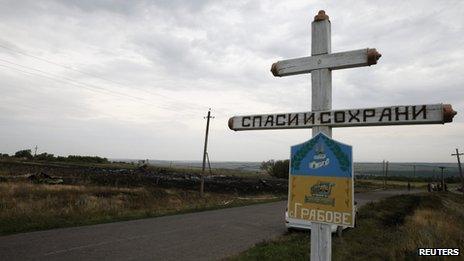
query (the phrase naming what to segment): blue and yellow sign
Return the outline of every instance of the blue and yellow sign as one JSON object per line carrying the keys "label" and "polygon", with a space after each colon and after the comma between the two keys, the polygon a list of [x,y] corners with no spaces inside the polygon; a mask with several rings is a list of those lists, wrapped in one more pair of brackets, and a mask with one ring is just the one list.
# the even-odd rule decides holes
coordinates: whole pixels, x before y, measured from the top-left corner
{"label": "blue and yellow sign", "polygon": [[300,220],[354,227],[353,161],[352,156],[352,147],[348,145],[338,142],[323,134],[324,133],[320,133],[308,141],[291,147],[290,171],[289,176],[289,193],[288,210],[289,218]]}

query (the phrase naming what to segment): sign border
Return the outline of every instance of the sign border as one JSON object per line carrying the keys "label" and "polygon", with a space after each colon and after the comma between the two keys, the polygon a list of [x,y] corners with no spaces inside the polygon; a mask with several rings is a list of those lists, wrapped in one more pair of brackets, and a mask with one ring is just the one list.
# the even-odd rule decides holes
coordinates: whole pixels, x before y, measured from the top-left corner
{"label": "sign border", "polygon": [[[352,218],[353,224],[345,227],[349,227],[354,228],[356,224],[356,205],[354,199],[354,175],[355,177],[354,168],[354,161],[353,157],[354,153],[353,150],[353,146],[333,139],[322,132],[318,132],[315,136],[308,140],[304,142],[290,146],[290,157],[289,161],[288,182],[288,193],[287,208],[287,212],[291,211],[290,210],[291,196],[291,186],[290,182],[291,172],[291,163],[292,159],[291,154],[291,150],[293,146],[297,146],[305,143],[310,140],[315,138],[319,135],[324,135],[325,137],[330,139],[336,142],[343,144],[343,145],[351,147],[352,152],[351,165],[351,171],[352,175],[351,176],[352,204]],[[304,221],[302,222],[315,223],[321,223],[329,225],[344,226],[344,225],[318,221],[310,221],[303,219],[293,218],[287,217],[288,221],[294,220],[299,222]]]}

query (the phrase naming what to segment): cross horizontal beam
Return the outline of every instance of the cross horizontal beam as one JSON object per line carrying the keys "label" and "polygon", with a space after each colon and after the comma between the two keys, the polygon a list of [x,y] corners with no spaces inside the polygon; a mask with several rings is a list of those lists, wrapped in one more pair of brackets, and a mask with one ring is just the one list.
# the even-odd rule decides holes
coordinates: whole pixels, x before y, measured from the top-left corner
{"label": "cross horizontal beam", "polygon": [[250,130],[277,129],[312,128],[318,126],[343,127],[374,126],[397,125],[436,124],[442,124],[452,122],[454,116],[457,112],[453,110],[451,105],[447,104],[430,104],[428,105],[406,105],[382,107],[370,108],[337,110],[310,112],[267,114],[240,116],[235,116],[229,119],[229,128],[235,131]]}
{"label": "cross horizontal beam", "polygon": [[378,59],[382,56],[374,49],[365,48],[366,49],[328,54],[312,56],[300,58],[278,61],[272,65],[271,70],[274,76],[285,76],[308,73],[314,70],[323,69],[329,69],[333,70],[356,67],[369,66],[377,63]]}

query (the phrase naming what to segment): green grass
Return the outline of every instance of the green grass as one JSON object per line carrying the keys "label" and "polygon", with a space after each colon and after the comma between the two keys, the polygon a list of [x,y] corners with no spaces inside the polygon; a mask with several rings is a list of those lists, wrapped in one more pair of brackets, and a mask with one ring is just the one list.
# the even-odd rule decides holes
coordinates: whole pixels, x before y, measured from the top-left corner
{"label": "green grass", "polygon": [[232,207],[282,200],[285,196],[262,195],[245,197],[230,194],[208,193],[202,199],[197,191],[174,189],[167,189],[152,187],[130,187],[132,188],[82,185],[55,185],[33,184],[22,182],[2,182],[0,186],[0,235],[63,227],[78,226],[151,217]]}
{"label": "green grass", "polygon": [[[384,185],[376,180],[355,180],[354,185],[355,193],[360,193],[373,191],[386,188],[384,186]],[[391,184],[387,184],[387,189],[395,189],[406,188],[404,185],[404,187],[399,185],[390,183]]]}
{"label": "green grass", "polygon": [[[388,180],[387,183],[387,187],[407,187],[408,182],[406,181],[392,180]],[[410,183],[411,187],[418,188],[423,188],[427,187],[428,182],[415,181],[411,181]],[[383,180],[367,179],[369,180],[357,180],[357,182],[368,182],[376,185],[383,186],[384,182]]]}
{"label": "green grass", "polygon": [[300,232],[298,233],[290,233],[283,236],[274,241],[265,242],[258,244],[254,247],[242,253],[240,256],[231,258],[230,260],[299,260],[305,260],[305,261],[310,259],[309,253],[310,249],[310,242],[309,240],[310,234],[306,232]]}
{"label": "green grass", "polygon": [[[395,196],[376,203],[370,203],[360,209],[357,219],[357,228],[345,230],[341,239],[333,235],[332,248],[333,260],[417,260],[417,248],[422,247],[457,248],[464,249],[464,197],[451,193],[422,193],[424,194]],[[230,260],[309,260],[310,238],[308,233],[297,232],[284,235],[276,240],[259,244],[235,257]],[[432,257],[427,260],[437,260]]]}

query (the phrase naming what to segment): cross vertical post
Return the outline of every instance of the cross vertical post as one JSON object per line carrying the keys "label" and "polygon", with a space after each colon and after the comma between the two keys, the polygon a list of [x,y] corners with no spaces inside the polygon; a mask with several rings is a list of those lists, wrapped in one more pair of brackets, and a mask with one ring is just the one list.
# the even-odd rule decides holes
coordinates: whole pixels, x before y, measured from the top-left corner
{"label": "cross vertical post", "polygon": [[[320,111],[331,110],[332,104],[332,84],[331,69],[319,69],[311,72],[312,95],[311,102],[312,111]],[[311,55],[314,56],[331,53],[331,25],[328,17],[322,9],[315,17],[311,25],[312,29],[311,51]],[[311,261],[319,260],[322,261],[327,260],[331,260],[331,250],[332,246],[331,237],[331,226],[327,224],[312,222],[311,227]],[[330,137],[332,136],[331,126],[318,126],[313,128],[312,135],[314,138],[320,131]]]}

